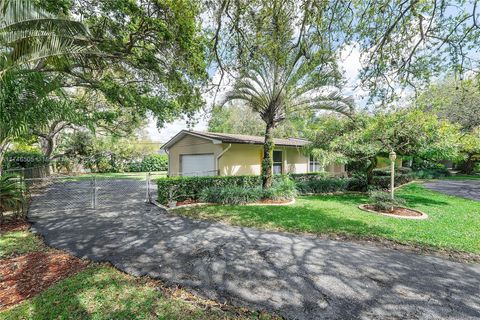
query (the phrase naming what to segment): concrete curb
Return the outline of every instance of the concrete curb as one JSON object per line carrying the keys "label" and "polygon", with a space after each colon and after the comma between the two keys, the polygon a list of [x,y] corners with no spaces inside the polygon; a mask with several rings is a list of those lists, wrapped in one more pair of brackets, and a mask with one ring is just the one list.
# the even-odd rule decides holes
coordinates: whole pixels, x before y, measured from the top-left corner
{"label": "concrete curb", "polygon": [[[151,203],[156,206],[167,211],[170,211],[182,208],[188,208],[200,206],[215,205],[219,205],[215,203],[197,203],[172,207],[167,207],[159,203],[155,200],[154,199]],[[290,201],[285,203],[253,203],[243,204],[246,206],[285,206],[290,205],[296,203],[296,199],[294,199]]]}
{"label": "concrete curb", "polygon": [[401,207],[398,208],[402,208],[410,210],[418,213],[422,215],[420,216],[403,216],[391,214],[388,214],[380,212],[365,208],[369,204],[363,204],[358,206],[360,210],[385,216],[395,218],[401,219],[420,220],[424,220],[428,218],[428,215],[421,211],[409,208]]}

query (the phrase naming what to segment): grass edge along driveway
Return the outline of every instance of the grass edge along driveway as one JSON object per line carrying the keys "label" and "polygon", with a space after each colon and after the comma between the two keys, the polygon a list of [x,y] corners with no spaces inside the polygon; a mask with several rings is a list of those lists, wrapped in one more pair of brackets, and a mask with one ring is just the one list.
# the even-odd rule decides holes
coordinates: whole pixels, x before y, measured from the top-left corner
{"label": "grass edge along driveway", "polygon": [[177,209],[173,213],[201,219],[206,219],[227,222],[236,225],[292,232],[303,232],[316,234],[343,235],[369,239],[374,238],[381,238],[432,249],[438,249],[471,253],[476,255],[480,254],[480,202],[447,195],[426,189],[419,183],[412,183],[397,189],[396,195],[406,200],[408,207],[420,210],[428,214],[429,218],[425,220],[412,220],[387,217],[358,210],[358,205],[368,202],[368,196],[357,194],[327,195],[299,197],[295,204],[287,206],[228,206],[218,205]]}
{"label": "grass edge along driveway", "polygon": [[[91,263],[85,269],[55,283],[36,295],[17,304],[6,308],[0,303],[0,320],[35,319],[39,320],[60,319],[238,319],[279,319],[278,317],[261,312],[256,312],[241,308],[237,308],[198,298],[184,290],[176,288],[167,288],[159,281],[153,280],[147,277],[135,277],[124,273],[107,264]],[[60,251],[47,247],[39,237],[26,230],[13,231],[0,232],[0,262],[7,268],[18,268],[14,260],[40,252],[47,254]],[[9,277],[5,279],[0,278],[0,287],[7,295],[11,292],[25,292],[18,287],[27,285],[23,276],[21,282],[17,282]],[[35,276],[37,284],[44,281],[44,274],[39,274]],[[25,267],[33,267],[32,263]],[[0,289],[0,298],[2,293]]]}

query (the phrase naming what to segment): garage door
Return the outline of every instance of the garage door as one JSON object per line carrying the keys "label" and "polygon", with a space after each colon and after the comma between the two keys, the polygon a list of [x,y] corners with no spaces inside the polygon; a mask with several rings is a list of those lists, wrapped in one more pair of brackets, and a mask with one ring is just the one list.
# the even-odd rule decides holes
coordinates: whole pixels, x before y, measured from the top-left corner
{"label": "garage door", "polygon": [[181,174],[184,176],[211,176],[215,175],[214,156],[213,154],[197,154],[193,155],[181,155]]}

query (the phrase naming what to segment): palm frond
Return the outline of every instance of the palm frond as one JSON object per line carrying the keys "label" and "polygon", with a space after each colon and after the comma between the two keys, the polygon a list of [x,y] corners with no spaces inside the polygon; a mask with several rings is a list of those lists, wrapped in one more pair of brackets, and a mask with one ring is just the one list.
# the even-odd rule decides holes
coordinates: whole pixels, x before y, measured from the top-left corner
{"label": "palm frond", "polygon": [[99,55],[100,53],[95,47],[90,39],[90,34],[87,28],[83,23],[69,19],[65,17],[58,17],[37,7],[33,1],[29,0],[0,0],[0,11],[2,14],[0,18],[0,46],[4,70],[16,65],[31,64],[49,57],[62,56],[66,56],[77,57],[83,55]]}

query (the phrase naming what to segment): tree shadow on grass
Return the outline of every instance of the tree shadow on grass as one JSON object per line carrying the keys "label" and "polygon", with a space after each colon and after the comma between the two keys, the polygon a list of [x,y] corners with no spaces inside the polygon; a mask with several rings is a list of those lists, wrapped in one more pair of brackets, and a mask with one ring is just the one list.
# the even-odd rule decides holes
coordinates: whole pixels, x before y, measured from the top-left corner
{"label": "tree shadow on grass", "polygon": [[[314,237],[231,226],[175,216],[138,204],[130,204],[89,212],[76,210],[53,213],[47,210],[38,211],[33,217],[35,221],[34,228],[43,234],[48,243],[83,257],[110,262],[121,270],[137,276],[146,275],[160,279],[166,283],[180,285],[203,297],[254,309],[275,311],[288,318],[316,319],[399,318],[418,318],[425,314],[433,318],[480,318],[480,266],[459,264],[441,259],[346,242],[331,241]],[[362,222],[331,212],[331,207],[314,206],[298,204],[294,206],[280,207],[221,207],[226,212],[231,209],[241,218],[259,223],[264,221],[282,226],[287,229],[299,224],[303,226],[314,225],[317,230],[339,227],[389,233],[388,229],[369,226]]]}
{"label": "tree shadow on grass", "polygon": [[[325,207],[312,206],[307,201],[304,205],[288,206],[231,206],[216,207],[217,210],[222,210],[220,215],[205,215],[201,217],[208,220],[219,221],[228,221],[232,224],[241,226],[252,227],[266,227],[270,229],[279,229],[291,232],[326,233],[330,232],[341,233],[348,233],[358,235],[370,234],[381,235],[388,235],[395,232],[391,228],[376,226],[347,215],[342,214],[343,210],[340,208],[333,208],[326,203]],[[360,197],[356,199],[343,198],[342,204],[352,207],[352,210],[357,210],[357,206],[363,202]],[[187,211],[183,211],[183,215],[191,216],[195,218],[199,218],[194,213],[192,214]]]}
{"label": "tree shadow on grass", "polygon": [[407,194],[401,194],[400,196],[401,198],[406,200],[408,206],[414,207],[421,206],[449,206],[452,204],[451,203],[444,201],[435,200],[430,197],[426,196]]}

